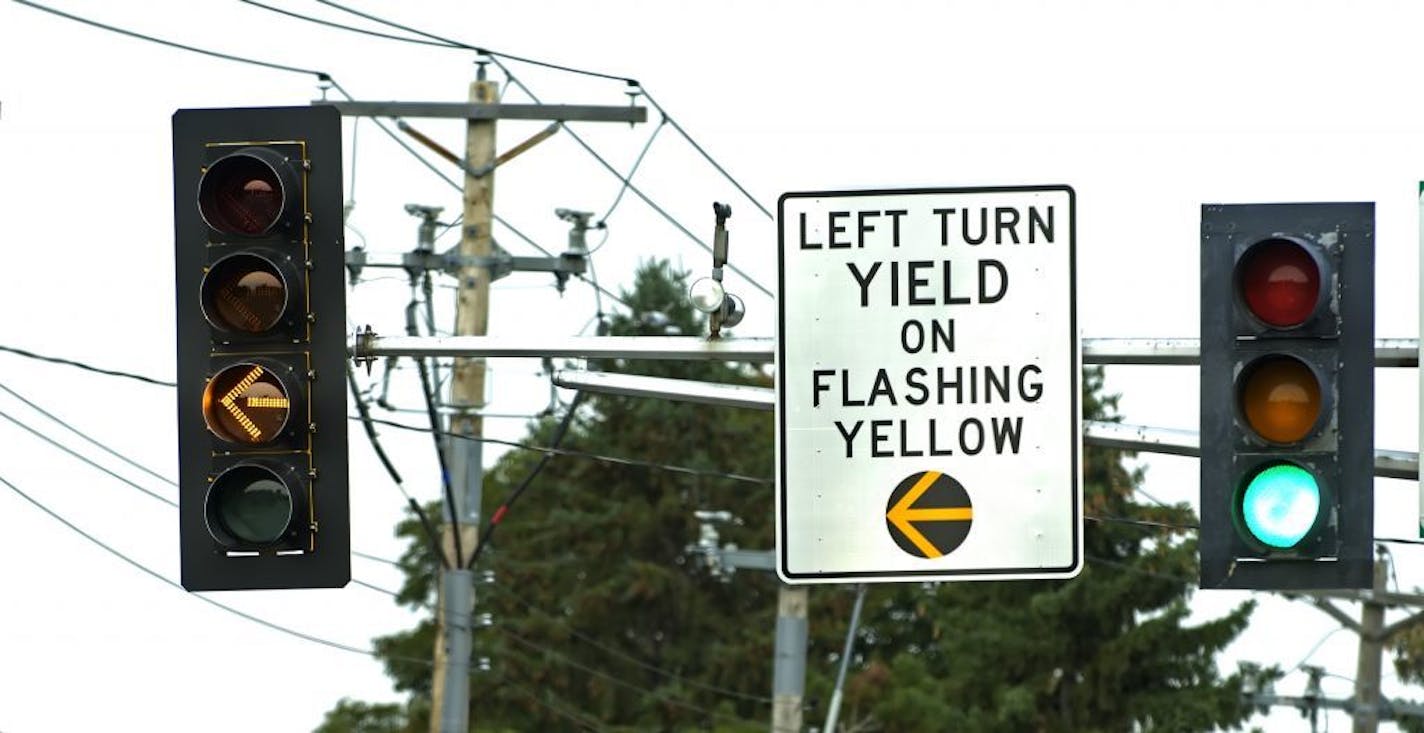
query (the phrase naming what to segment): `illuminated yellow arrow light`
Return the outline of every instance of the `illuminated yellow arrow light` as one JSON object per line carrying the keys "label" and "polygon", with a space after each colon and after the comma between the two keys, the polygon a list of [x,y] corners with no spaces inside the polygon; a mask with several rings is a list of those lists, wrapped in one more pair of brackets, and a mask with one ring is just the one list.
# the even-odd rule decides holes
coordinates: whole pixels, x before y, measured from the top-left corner
{"label": "illuminated yellow arrow light", "polygon": [[291,400],[279,375],[259,365],[247,363],[235,365],[219,372],[209,383],[204,399],[204,414],[210,429],[219,437],[231,442],[258,443],[273,439],[281,432],[286,423]]}

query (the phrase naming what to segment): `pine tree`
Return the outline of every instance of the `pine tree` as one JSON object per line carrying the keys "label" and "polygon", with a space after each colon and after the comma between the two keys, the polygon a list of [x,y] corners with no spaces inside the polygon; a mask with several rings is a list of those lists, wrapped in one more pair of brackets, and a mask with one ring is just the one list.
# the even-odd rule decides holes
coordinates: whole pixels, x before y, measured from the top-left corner
{"label": "pine tree", "polygon": [[[773,422],[769,413],[602,395],[589,397],[576,412],[560,448],[581,454],[552,458],[505,520],[480,563],[498,582],[480,589],[479,610],[494,614],[495,627],[476,632],[476,655],[490,657],[493,670],[475,676],[471,719],[477,731],[599,729],[761,731],[768,721],[777,582],[767,573],[741,571],[729,580],[708,572],[686,550],[699,537],[695,509],[727,509],[740,521],[722,526],[721,541],[755,549],[772,547]],[[1188,507],[1144,505],[1133,497],[1142,475],[1124,469],[1119,452],[1088,449],[1084,465],[1087,566],[1074,581],[875,585],[868,597],[841,718],[845,730],[930,731],[1206,730],[1243,721],[1239,677],[1219,677],[1213,657],[1244,628],[1251,606],[1198,626],[1184,625],[1197,561],[1191,534],[1105,519],[1130,518],[1183,527],[1195,521]],[[685,300],[685,277],[660,262],[642,267],[625,299],[632,311],[610,323],[614,335],[697,334],[704,328]],[[807,723],[825,716],[852,596],[837,586],[812,589]],[[413,629],[377,639],[375,645],[398,689],[410,694],[404,730],[427,729],[433,625],[427,620]],[[631,361],[601,364],[605,370],[770,387],[766,371],[718,362]],[[401,562],[407,576],[399,601],[427,609],[434,605],[434,561],[418,521],[409,516],[396,530],[411,543]],[[482,514],[488,518],[542,459],[537,452],[511,451],[487,475]],[[344,701],[330,715],[322,733],[403,730],[399,727],[361,727],[363,704]],[[1110,419],[1116,401],[1102,396],[1102,372],[1086,373],[1084,418]],[[531,425],[529,445],[548,446],[561,415]],[[391,708],[372,710],[388,726]],[[608,462],[587,455],[632,459],[633,463]]]}

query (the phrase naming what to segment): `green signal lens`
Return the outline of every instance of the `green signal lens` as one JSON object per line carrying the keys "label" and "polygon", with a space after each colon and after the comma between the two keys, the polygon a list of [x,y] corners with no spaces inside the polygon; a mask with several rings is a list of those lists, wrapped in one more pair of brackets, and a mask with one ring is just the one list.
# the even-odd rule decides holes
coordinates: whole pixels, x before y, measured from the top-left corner
{"label": "green signal lens", "polygon": [[1241,515],[1248,532],[1258,541],[1269,547],[1283,549],[1294,547],[1305,537],[1316,524],[1321,504],[1321,490],[1313,475],[1299,466],[1291,464],[1275,464],[1257,473],[1249,480],[1241,497]]}

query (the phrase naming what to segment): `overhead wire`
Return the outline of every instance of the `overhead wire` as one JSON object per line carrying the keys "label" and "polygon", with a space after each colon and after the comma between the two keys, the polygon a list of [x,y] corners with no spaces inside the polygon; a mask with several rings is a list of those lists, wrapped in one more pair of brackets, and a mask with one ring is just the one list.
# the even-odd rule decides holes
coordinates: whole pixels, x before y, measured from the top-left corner
{"label": "overhead wire", "polygon": [[167,477],[160,474],[102,443],[76,428],[61,418],[46,410],[4,384],[0,384],[0,389],[42,415],[94,446],[134,468],[154,478],[164,482],[176,488],[178,483]]}
{"label": "overhead wire", "polygon": [[384,39],[448,49],[463,50],[459,46],[448,43],[405,36],[399,36],[343,24],[295,12],[252,0],[239,0],[240,2],[289,17],[332,28]]}
{"label": "overhead wire", "polygon": [[[482,436],[478,437],[446,432],[443,435],[460,439],[506,446],[523,450],[547,453],[555,455],[580,458],[617,465],[659,470],[707,478],[715,478],[754,484],[769,485],[775,481],[771,478],[757,477],[731,473],[711,471],[681,466],[610,456],[567,449],[536,446]],[[373,423],[415,432],[427,432],[429,428],[405,424],[395,421],[372,418]],[[349,415],[347,419],[360,419]]]}
{"label": "overhead wire", "polygon": [[[552,457],[551,453],[545,453],[520,483],[505,499],[492,514],[484,529],[480,534],[468,565],[472,568],[509,511],[528,488]],[[556,449],[565,436],[585,395],[584,391],[578,391],[557,426],[551,439],[550,449]]]}
{"label": "overhead wire", "polygon": [[[748,694],[699,682],[642,661],[616,649],[599,643],[574,629],[568,622],[536,607],[519,597],[510,589],[500,586],[493,586],[500,592],[518,600],[521,604],[559,623],[575,637],[610,655],[619,657],[674,681],[724,696],[739,698],[763,704],[772,704],[771,698]],[[534,643],[516,633],[496,626],[496,630],[502,633],[512,634],[541,651],[557,655],[580,669],[633,690],[651,695],[653,690],[602,671],[585,666],[560,653]],[[372,583],[353,578],[352,583],[398,600],[401,594]],[[431,612],[436,611],[430,604],[418,601],[414,604]]]}
{"label": "overhead wire", "polygon": [[[200,594],[189,593],[178,583],[138,562],[77,526],[0,475],[0,483],[20,497],[69,529],[132,567],[169,586],[185,592],[190,596],[252,622],[297,638],[347,652],[375,657],[375,652],[319,637],[266,620]],[[404,658],[404,661],[412,661],[429,665],[429,660]]]}
{"label": "overhead wire", "polygon": [[318,70],[282,64],[200,48],[140,33],[68,13],[28,0],[12,0],[16,3],[93,27],[165,46],[225,60],[277,70],[316,76],[319,80],[331,80],[328,73]]}
{"label": "overhead wire", "polygon": [[[571,138],[612,175],[620,180],[627,189],[631,191],[647,205],[688,238],[709,254],[713,254],[712,246],[695,234],[624,176],[579,135],[566,125],[561,123]],[[492,57],[492,62],[504,72],[511,83],[515,84],[536,103],[541,103],[539,98],[496,57]],[[769,297],[775,297],[771,291],[750,275],[729,261],[724,267],[742,276],[746,281]]]}
{"label": "overhead wire", "polygon": [[178,505],[175,501],[156,493],[105,467],[88,458],[53,439],[7,413],[0,411],[0,417],[23,429],[39,439],[123,483],[157,500],[176,508]]}
{"label": "overhead wire", "polygon": [[176,382],[158,379],[140,374],[97,367],[80,361],[45,355],[12,346],[0,345],[0,352],[5,352],[31,359],[52,363],[60,364],[107,376],[115,376],[158,386],[177,387]]}
{"label": "overhead wire", "polygon": [[[541,103],[540,98],[511,71],[500,59],[505,58],[515,61],[620,81],[641,87],[635,79],[582,70],[504,53],[456,41],[357,10],[331,0],[317,0],[322,4],[374,22],[485,55],[517,86],[536,103]],[[559,125],[590,155],[646,204],[708,253],[712,254],[712,248],[625,177],[564,122]],[[731,263],[725,266],[745,278],[751,285],[770,297],[775,297],[771,291],[750,275]],[[769,212],[751,197],[742,186],[729,176],[721,166],[712,161],[717,169],[730,180],[760,209],[770,217]],[[691,137],[674,122],[674,126],[691,142]],[[711,160],[700,146],[694,143],[694,148]],[[658,106],[659,113],[668,120],[667,112]],[[640,93],[647,94],[645,88]]]}
{"label": "overhead wire", "polygon": [[[509,629],[499,626],[493,626],[495,631],[518,644],[566,666],[579,670],[617,686],[637,692],[648,694],[656,692],[584,664],[561,652],[533,641]],[[659,699],[670,705],[676,706],[720,720],[741,724],[750,725],[750,722],[737,717],[719,713],[713,710],[669,696],[664,696]]]}
{"label": "overhead wire", "polygon": [[[774,220],[774,215],[764,206],[734,177],[719,163],[666,111],[637,79],[567,66],[464,43],[430,33],[351,8],[331,0],[316,0],[322,4],[364,19],[421,36],[453,49],[461,49],[492,57],[503,58],[522,63],[592,77],[622,82],[631,87],[637,87],[647,100],[699,154],[749,201],[769,219]],[[392,38],[398,40],[415,41],[407,38]]]}
{"label": "overhead wire", "polygon": [[360,420],[373,450],[406,501],[408,506],[418,519],[435,556],[446,569],[452,567],[450,558],[444,553],[432,523],[422,507],[405,489],[401,476],[379,442],[379,438],[373,426],[369,407],[361,393],[356,382],[353,368],[349,361],[346,366],[348,386],[356,405]]}
{"label": "overhead wire", "polygon": [[[438,460],[444,498],[445,518],[452,528],[454,556],[443,559],[447,566],[462,570],[466,565],[459,526],[460,520],[453,490],[446,452],[447,444],[442,438],[441,422],[436,409],[436,396],[433,390],[428,367],[424,358],[415,357],[424,401]],[[414,337],[419,335],[417,312],[419,304],[415,296],[415,283],[411,282],[412,298],[405,309],[407,334]]]}
{"label": "overhead wire", "polygon": [[676,682],[717,694],[763,704],[770,704],[774,701],[768,697],[749,694],[708,684],[680,675],[639,659],[618,649],[599,642],[590,636],[579,631],[568,620],[535,605],[515,592],[508,584],[498,584],[491,586],[495,592],[510,598],[525,608],[548,619],[559,623],[569,632],[572,637],[610,656],[616,657],[634,665],[668,678]]}

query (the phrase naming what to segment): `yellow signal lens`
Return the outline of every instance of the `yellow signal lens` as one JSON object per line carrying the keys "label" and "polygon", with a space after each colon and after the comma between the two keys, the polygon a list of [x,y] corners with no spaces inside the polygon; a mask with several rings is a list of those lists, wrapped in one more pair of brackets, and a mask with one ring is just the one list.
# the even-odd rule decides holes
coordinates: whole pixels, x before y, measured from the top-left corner
{"label": "yellow signal lens", "polygon": [[232,443],[260,444],[274,440],[286,426],[290,412],[290,398],[282,381],[272,372],[257,364],[245,363],[226,367],[210,380],[203,394],[203,415],[208,428],[218,437]]}
{"label": "yellow signal lens", "polygon": [[1322,396],[1319,380],[1309,367],[1297,359],[1282,355],[1271,355],[1258,360],[1247,366],[1241,375],[1238,390],[1241,411],[1249,428],[1264,440],[1279,444],[1296,443],[1310,436],[1314,431],[1322,410]]}

